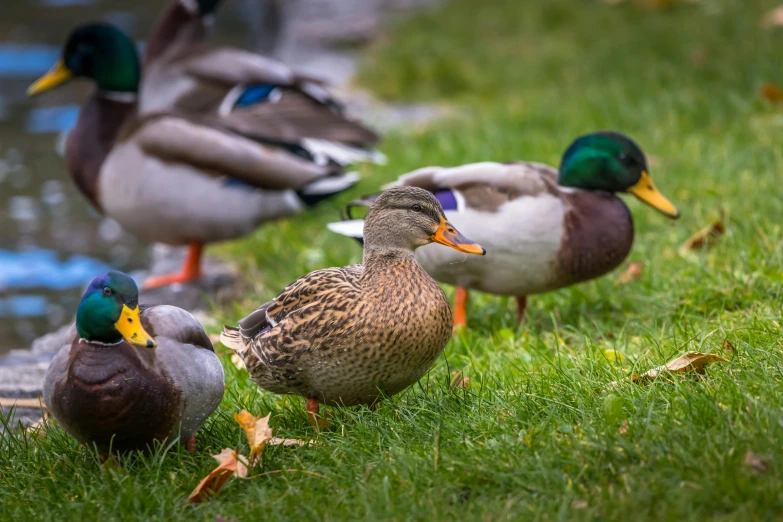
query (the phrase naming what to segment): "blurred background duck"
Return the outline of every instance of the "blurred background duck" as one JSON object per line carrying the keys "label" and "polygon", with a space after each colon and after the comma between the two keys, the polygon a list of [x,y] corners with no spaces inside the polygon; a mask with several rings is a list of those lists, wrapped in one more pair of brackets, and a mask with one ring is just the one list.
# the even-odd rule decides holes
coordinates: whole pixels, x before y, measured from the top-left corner
{"label": "blurred background duck", "polygon": [[68,332],[68,344],[61,349],[49,366],[44,383],[44,399],[53,416],[66,431],[82,443],[95,444],[104,455],[109,451],[144,450],[156,441],[164,442],[179,439],[192,451],[195,447],[195,434],[222,400],[224,388],[223,369],[210,341],[199,322],[189,313],[177,307],[164,305],[138,307],[138,287],[128,275],[112,271],[95,278],[86,291],[78,308],[76,322]]}
{"label": "blurred background duck", "polygon": [[[55,67],[30,87],[28,94],[36,95],[79,76],[96,82],[96,91],[82,108],[76,127],[67,137],[66,162],[74,181],[94,206],[144,241],[191,246],[182,272],[147,280],[146,288],[199,279],[203,244],[244,236],[265,221],[292,214],[348,188],[357,181],[356,173],[345,173],[346,165],[358,161],[383,159],[372,147],[378,142],[377,134],[344,116],[342,108],[322,87],[282,64],[240,50],[218,50],[213,53],[197,44],[202,38],[205,21],[218,2],[182,0],[171,4],[154,31],[146,53],[144,81],[135,44],[122,32],[109,24],[90,24],[72,32]],[[191,43],[198,52],[189,53]]]}
{"label": "blurred background duck", "polygon": [[[550,291],[602,276],[620,265],[630,252],[634,237],[632,214],[616,193],[629,193],[672,219],[680,213],[656,188],[652,181],[644,154],[638,145],[628,137],[616,132],[597,132],[577,138],[564,153],[559,170],[544,164],[527,162],[507,163],[484,162],[449,168],[428,166],[400,177],[396,184],[423,188],[433,193],[442,204],[449,220],[488,249],[486,258],[464,256],[435,244],[417,250],[416,257],[421,266],[439,282],[455,285],[455,326],[464,326],[467,321],[466,307],[469,289],[515,297],[517,301],[517,321],[523,320],[528,295]],[[349,204],[348,220],[329,224],[330,230],[358,239],[362,239],[364,222],[350,219],[354,207],[371,205],[376,195]]]}
{"label": "blurred background duck", "polygon": [[367,216],[363,260],[361,264],[315,271],[298,279],[288,286],[274,299],[240,321],[238,327],[225,327],[220,341],[241,355],[254,382],[271,392],[304,395],[310,420],[316,424],[320,404],[347,406],[372,403],[402,391],[423,376],[441,353],[451,336],[453,317],[447,298],[440,287],[417,263],[413,251],[434,241],[464,254],[485,254],[484,249],[461,235],[448,221],[438,200],[429,192],[418,187],[391,187],[377,198]]}

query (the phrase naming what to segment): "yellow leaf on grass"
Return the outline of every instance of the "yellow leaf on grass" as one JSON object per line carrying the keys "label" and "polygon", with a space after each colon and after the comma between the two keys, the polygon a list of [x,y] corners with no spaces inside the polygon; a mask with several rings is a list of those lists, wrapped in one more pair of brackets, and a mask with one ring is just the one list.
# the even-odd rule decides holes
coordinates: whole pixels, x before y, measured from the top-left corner
{"label": "yellow leaf on grass", "polygon": [[272,430],[269,425],[270,414],[262,418],[257,418],[246,410],[242,410],[239,414],[234,414],[234,418],[240,426],[245,431],[251,451],[250,456],[250,462],[254,465],[261,457],[266,444],[272,437]]}
{"label": "yellow leaf on grass", "polygon": [[247,462],[244,457],[238,454],[238,450],[226,448],[219,454],[213,456],[219,465],[213,470],[200,482],[189,496],[189,500],[194,503],[200,503],[209,496],[215,496],[232,476],[237,476],[241,478],[246,478],[248,473],[247,466]]}
{"label": "yellow leaf on grass", "polygon": [[718,237],[724,234],[726,229],[723,220],[723,213],[721,210],[719,219],[716,220],[692,236],[682,244],[680,248],[683,250],[692,250],[704,247],[710,247],[714,245]]}
{"label": "yellow leaf on grass", "polygon": [[630,264],[629,264],[625,271],[621,273],[618,279],[621,284],[627,284],[637,279],[641,276],[644,266],[644,262],[635,262]]}
{"label": "yellow leaf on grass", "polygon": [[[711,354],[691,351],[684,354],[672,360],[666,364],[649,370],[642,374],[635,374],[630,377],[630,381],[641,384],[667,373],[679,373],[694,372],[700,374],[704,374],[706,365],[716,362],[729,362],[728,360],[715,354]],[[615,386],[619,385],[619,381],[612,381],[608,386]]]}
{"label": "yellow leaf on grass", "polygon": [[452,372],[452,379],[450,385],[451,389],[460,388],[465,389],[469,389],[470,385],[470,377],[464,377],[460,370],[456,370]]}

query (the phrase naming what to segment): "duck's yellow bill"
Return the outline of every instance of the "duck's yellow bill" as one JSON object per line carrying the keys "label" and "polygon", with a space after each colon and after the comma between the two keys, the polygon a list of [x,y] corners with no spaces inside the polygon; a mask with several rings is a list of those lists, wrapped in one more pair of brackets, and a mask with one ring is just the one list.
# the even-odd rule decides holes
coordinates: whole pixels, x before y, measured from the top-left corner
{"label": "duck's yellow bill", "polygon": [[635,185],[628,189],[628,192],[638,198],[638,199],[662,213],[672,218],[678,218],[680,214],[676,208],[655,186],[651,178],[647,172],[643,171],[639,181]]}
{"label": "duck's yellow bill", "polygon": [[50,71],[36,81],[28,88],[27,93],[28,96],[33,96],[53,88],[66,82],[72,78],[72,73],[65,65],[61,58]]}
{"label": "duck's yellow bill", "polygon": [[115,327],[127,342],[134,345],[150,348],[156,347],[156,341],[146,332],[141,324],[140,317],[140,311],[138,306],[132,309],[124,304],[122,310],[119,320],[115,323]]}
{"label": "duck's yellow bill", "polygon": [[487,250],[465,237],[452,225],[448,222],[445,218],[441,217],[439,226],[435,233],[429,237],[434,242],[439,243],[459,251],[472,254],[485,255]]}

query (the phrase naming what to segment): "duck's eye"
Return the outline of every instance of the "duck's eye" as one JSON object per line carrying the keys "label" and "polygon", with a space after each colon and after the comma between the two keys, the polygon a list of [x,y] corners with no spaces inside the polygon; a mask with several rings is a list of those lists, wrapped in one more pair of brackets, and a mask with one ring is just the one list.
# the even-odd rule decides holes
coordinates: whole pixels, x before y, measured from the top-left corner
{"label": "duck's eye", "polygon": [[104,287],[102,291],[103,295],[105,296],[109,296],[112,294],[112,290],[108,287]]}
{"label": "duck's eye", "polygon": [[411,210],[415,211],[416,212],[421,212],[422,210],[422,209],[421,205],[417,204],[413,204],[415,205],[412,205]]}
{"label": "duck's eye", "polygon": [[618,159],[625,165],[631,165],[634,163],[634,159],[630,156],[628,154],[623,153],[619,154]]}

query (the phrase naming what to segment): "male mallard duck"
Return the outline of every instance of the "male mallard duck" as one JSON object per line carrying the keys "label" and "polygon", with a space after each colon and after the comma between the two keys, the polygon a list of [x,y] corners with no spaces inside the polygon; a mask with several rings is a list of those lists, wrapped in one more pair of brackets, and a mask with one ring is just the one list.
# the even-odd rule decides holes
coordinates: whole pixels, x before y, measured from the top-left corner
{"label": "male mallard duck", "polygon": [[[627,192],[671,218],[679,217],[677,209],[656,189],[649,175],[645,157],[638,145],[629,138],[616,132],[598,132],[579,137],[565,150],[559,170],[540,163],[475,163],[452,168],[434,167],[422,168],[399,178],[397,183],[407,186],[417,186],[433,192],[443,206],[450,221],[490,250],[485,259],[465,258],[435,244],[416,251],[416,259],[427,272],[438,281],[457,286],[455,301],[455,326],[465,326],[468,289],[516,297],[518,302],[517,320],[523,319],[527,295],[550,291],[602,276],[620,265],[630,252],[634,236],[632,217],[624,202],[614,193]],[[363,224],[360,219],[329,224],[330,230],[361,239]],[[348,205],[349,218],[353,207],[371,204],[373,196]]]}
{"label": "male mallard duck", "polygon": [[297,279],[272,300],[239,322],[239,328],[225,326],[220,341],[241,355],[254,382],[271,392],[303,395],[307,400],[307,410],[314,423],[320,404],[343,406],[373,403],[384,396],[398,393],[418,380],[436,360],[451,336],[452,311],[441,288],[416,262],[413,251],[434,241],[462,253],[484,254],[485,250],[462,235],[447,221],[440,203],[428,191],[413,187],[394,187],[378,196],[367,216],[363,263],[357,265],[319,270]]}
{"label": "male mallard duck", "polygon": [[[141,73],[135,44],[115,27],[100,23],[77,28],[69,37],[60,60],[53,70],[33,84],[28,91],[32,96],[61,84],[76,76],[94,80],[98,88],[82,109],[76,126],[67,138],[66,164],[78,187],[97,208],[120,223],[125,229],[145,241],[192,245],[182,273],[147,280],[146,287],[198,279],[202,244],[244,236],[262,222],[291,214],[349,187],[357,180],[354,173],[344,173],[344,163],[370,153],[364,149],[377,141],[377,136],[361,125],[345,118],[329,100],[321,101],[300,90],[297,83],[282,84],[262,97],[254,85],[223,102],[229,114],[156,112],[139,116],[135,108]],[[243,106],[257,118],[235,118],[231,111],[235,106]],[[272,96],[279,87],[285,94]]]}
{"label": "male mallard duck", "polygon": [[94,279],[86,291],[78,308],[75,324],[69,332],[70,342],[59,351],[48,369],[44,383],[44,399],[53,416],[65,430],[82,443],[95,444],[101,452],[145,449],[155,441],[179,440],[186,443],[191,451],[195,446],[195,434],[221,402],[224,389],[223,369],[208,337],[199,323],[191,314],[177,307],[165,305],[138,307],[138,287],[128,275],[111,271]]}

